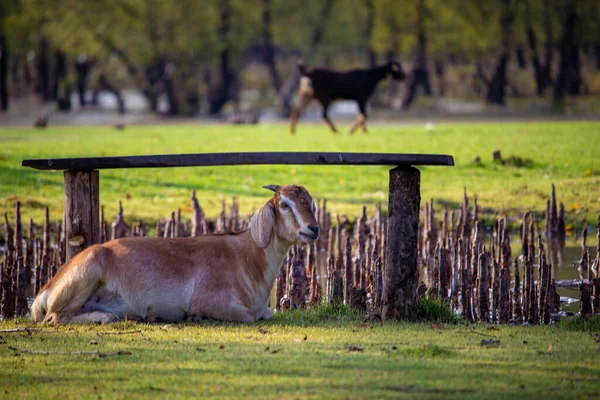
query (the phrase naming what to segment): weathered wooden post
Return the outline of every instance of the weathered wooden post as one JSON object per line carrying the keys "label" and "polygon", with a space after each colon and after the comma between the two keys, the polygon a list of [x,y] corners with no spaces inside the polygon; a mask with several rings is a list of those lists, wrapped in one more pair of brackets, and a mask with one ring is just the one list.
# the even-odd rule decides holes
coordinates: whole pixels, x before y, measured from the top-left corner
{"label": "weathered wooden post", "polygon": [[387,241],[385,252],[385,266],[382,302],[382,319],[402,318],[409,319],[414,319],[416,315],[417,261],[417,240],[419,220],[420,196],[420,171],[413,167],[398,167],[390,170],[388,210]]}
{"label": "weathered wooden post", "polygon": [[99,215],[99,173],[97,170],[79,171],[74,171],[68,170],[64,172],[65,196],[65,234],[67,239],[66,254],[65,262],[67,261],[83,250],[91,245],[100,243],[99,230],[100,226]]}

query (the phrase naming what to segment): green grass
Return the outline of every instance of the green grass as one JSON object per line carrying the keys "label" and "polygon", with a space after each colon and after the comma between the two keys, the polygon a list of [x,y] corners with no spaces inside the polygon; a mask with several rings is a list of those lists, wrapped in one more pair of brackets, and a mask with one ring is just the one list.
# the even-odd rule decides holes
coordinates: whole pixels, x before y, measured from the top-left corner
{"label": "green grass", "polygon": [[[327,308],[303,313],[292,312],[275,315],[272,320],[251,324],[209,322],[198,324],[146,324],[125,322],[102,326],[64,326],[57,329],[45,327],[46,333],[0,333],[0,398],[38,399],[53,398],[69,399],[206,398],[396,398],[400,397],[452,399],[487,398],[597,398],[600,394],[597,335],[550,326],[542,327],[505,326],[491,329],[484,325],[437,325],[398,323],[364,323],[358,314],[346,311],[332,316]],[[25,354],[9,349],[9,346],[33,351],[60,352],[98,351],[102,353],[125,351],[131,355],[111,356],[64,354]],[[28,321],[0,321],[0,329],[28,326]],[[142,330],[145,340],[136,334],[110,335],[105,333]],[[482,339],[499,339],[500,346],[481,346]]]}
{"label": "green grass", "polygon": [[457,322],[457,318],[454,314],[450,305],[438,299],[432,298],[426,296],[417,299],[416,310],[417,318],[423,321],[434,322],[453,323]]}
{"label": "green grass", "polygon": [[[434,130],[425,130],[423,126],[383,125],[371,127],[369,134],[331,135],[323,125],[300,124],[297,136],[290,138],[285,125],[231,126],[225,125],[183,125],[131,126],[122,131],[107,127],[52,127],[45,130],[22,128],[0,128],[0,211],[13,212],[16,198],[23,203],[24,217],[41,221],[43,206],[51,206],[52,220],[58,220],[62,213],[64,195],[61,173],[31,170],[20,166],[22,159],[38,158],[242,151],[338,151],[363,152],[448,153],[455,157],[456,167],[422,167],[422,202],[434,198],[455,208],[462,199],[463,187],[478,195],[480,208],[484,212],[518,214],[528,210],[544,211],[552,183],[556,184],[559,200],[564,202],[570,223],[585,219],[593,223],[600,210],[600,123],[585,122],[499,123],[436,125]],[[328,198],[331,211],[356,216],[364,203],[372,213],[376,203],[387,201],[388,167],[294,166],[239,166],[156,169],[101,170],[101,203],[106,206],[107,220],[115,216],[119,200],[123,200],[126,219],[140,218],[150,221],[166,217],[175,209],[181,208],[184,216],[190,216],[189,195],[193,189],[197,190],[201,204],[211,218],[218,216],[223,198],[230,202],[232,196],[240,196],[242,214],[253,212],[269,195],[261,185],[295,183],[305,185],[315,198]],[[499,149],[505,158],[514,157],[531,160],[534,165],[522,167],[492,163],[491,153]],[[481,156],[482,164],[471,163],[474,156]]]}

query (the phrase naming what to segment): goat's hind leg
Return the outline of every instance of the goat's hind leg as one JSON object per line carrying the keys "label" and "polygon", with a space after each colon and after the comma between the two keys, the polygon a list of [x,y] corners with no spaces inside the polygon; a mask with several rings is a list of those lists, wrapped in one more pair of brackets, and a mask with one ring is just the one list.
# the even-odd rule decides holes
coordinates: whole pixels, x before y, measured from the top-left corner
{"label": "goat's hind leg", "polygon": [[100,284],[100,271],[97,257],[89,254],[86,258],[77,263],[70,264],[63,266],[66,270],[54,277],[47,300],[47,310],[45,318],[42,322],[55,324],[68,323],[80,310],[93,292],[97,289]]}
{"label": "goat's hind leg", "polygon": [[331,120],[329,118],[328,114],[328,110],[329,104],[325,103],[327,104],[323,104],[323,115],[322,115],[325,122],[328,126],[331,132],[335,134],[336,133],[338,132],[335,126]]}
{"label": "goat's hind leg", "polygon": [[366,124],[366,115],[367,117],[365,104],[361,102],[360,101],[358,105],[359,107],[359,113],[356,120],[353,124],[349,129],[349,133],[351,134],[360,126],[363,133],[367,133]]}

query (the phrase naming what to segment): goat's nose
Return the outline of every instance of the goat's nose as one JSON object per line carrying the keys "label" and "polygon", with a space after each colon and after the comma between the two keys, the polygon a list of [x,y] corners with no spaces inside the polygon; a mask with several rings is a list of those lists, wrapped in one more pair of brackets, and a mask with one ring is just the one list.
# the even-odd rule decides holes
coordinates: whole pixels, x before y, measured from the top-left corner
{"label": "goat's nose", "polygon": [[307,226],[309,230],[310,230],[317,235],[319,235],[319,226],[317,225],[311,225]]}

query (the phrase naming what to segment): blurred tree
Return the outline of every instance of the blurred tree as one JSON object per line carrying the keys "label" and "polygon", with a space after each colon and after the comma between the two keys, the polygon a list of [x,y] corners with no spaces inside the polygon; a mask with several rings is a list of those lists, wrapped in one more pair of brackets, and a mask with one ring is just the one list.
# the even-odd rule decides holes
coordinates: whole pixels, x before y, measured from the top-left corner
{"label": "blurred tree", "polygon": [[[278,13],[276,19],[277,23],[274,29],[276,29],[275,38],[277,45],[286,50],[293,49],[297,50],[292,72],[281,86],[278,94],[279,98],[278,102],[281,116],[288,118],[291,113],[291,102],[298,84],[300,76],[295,64],[298,58],[304,58],[309,65],[317,59],[317,52],[323,44],[327,27],[331,27],[332,10],[335,3],[334,0],[301,1],[294,4],[289,1],[280,1]],[[290,27],[298,27],[291,30]],[[305,29],[296,29],[300,27]]]}
{"label": "blurred tree", "polygon": [[[551,69],[553,57],[553,6],[552,0],[543,0],[539,1],[533,0],[527,0],[525,4],[525,21],[527,40],[532,59],[532,63],[534,70],[536,86],[536,93],[541,96],[547,87],[552,84],[551,75]],[[533,18],[534,15],[542,15],[544,38],[544,53],[543,60],[539,57],[537,47],[538,41],[534,24],[539,18]],[[538,9],[541,2],[542,10]]]}
{"label": "blurred tree", "polygon": [[220,3],[220,23],[217,34],[220,41],[219,60],[219,79],[218,83],[212,90],[209,109],[209,114],[218,114],[223,106],[231,97],[232,93],[233,82],[235,78],[234,74],[231,68],[231,41],[229,37],[231,28],[231,15],[232,11],[231,0],[222,0]]}
{"label": "blurred tree", "polygon": [[365,33],[365,37],[367,41],[365,48],[367,59],[367,67],[372,68],[376,66],[377,62],[377,55],[372,45],[373,37],[373,33],[375,25],[375,9],[374,0],[363,0],[367,11],[366,14]]}
{"label": "blurred tree", "polygon": [[507,67],[513,44],[513,40],[512,33],[517,11],[517,0],[500,0],[501,5],[500,8],[501,27],[500,34],[500,45],[498,58],[492,79],[488,83],[488,91],[486,97],[487,102],[490,104],[505,105],[505,90],[507,83]]}
{"label": "blurred tree", "polygon": [[[342,69],[373,66],[380,59],[400,59],[411,72],[402,101],[405,107],[411,105],[420,91],[445,95],[469,95],[467,85],[450,85],[451,81],[470,79],[476,70],[478,86],[489,104],[504,104],[508,86],[512,94],[530,89],[519,84],[524,74],[511,75],[510,69],[517,65],[531,69],[535,78],[535,92],[541,95],[556,80],[554,99],[587,92],[582,70],[594,61],[600,69],[600,2],[583,0],[421,0],[217,0],[3,0],[0,4],[0,108],[8,108],[9,84],[12,91],[36,88],[45,100],[58,100],[61,109],[68,109],[71,89],[77,89],[81,104],[86,105],[86,92],[104,90],[114,93],[120,108],[125,105],[122,89],[135,89],[144,94],[152,111],[170,115],[219,114],[231,104],[237,109],[242,85],[269,92],[276,100],[282,116],[288,115],[299,77],[295,62],[302,57],[309,67],[321,65]],[[389,82],[385,104],[397,104],[396,83]],[[560,53],[559,65],[552,57]],[[553,77],[552,65],[559,67]]]}
{"label": "blurred tree", "polygon": [[264,61],[267,66],[268,67],[274,89],[276,93],[279,92],[281,85],[281,80],[276,67],[275,58],[275,51],[272,36],[273,36],[272,29],[272,5],[271,0],[262,0],[263,35],[264,55]]}
{"label": "blurred tree", "polygon": [[424,0],[413,0],[415,11],[415,17],[416,35],[417,39],[415,60],[412,70],[407,79],[405,94],[402,101],[402,108],[405,109],[409,107],[414,100],[418,87],[422,87],[425,95],[428,96],[432,95],[431,84],[430,85],[427,51],[427,42],[428,42],[425,25],[428,17],[429,11]]}
{"label": "blurred tree", "polygon": [[7,111],[9,108],[9,89],[8,85],[9,63],[11,56],[10,49],[13,47],[9,45],[8,35],[10,31],[10,24],[9,20],[12,15],[19,12],[19,5],[17,0],[7,0],[0,2],[0,111]]}
{"label": "blurred tree", "polygon": [[[8,73],[9,51],[7,43],[8,43],[4,29],[4,25],[1,20],[4,15],[0,14],[0,109],[3,111],[7,111],[9,107],[8,84]],[[0,13],[2,13],[1,9]]]}
{"label": "blurred tree", "polygon": [[564,17],[561,36],[560,47],[560,60],[559,67],[554,88],[553,98],[554,104],[560,108],[564,100],[565,94],[576,95],[580,94],[581,86],[581,78],[580,47],[581,35],[578,34],[578,25],[581,24],[581,17],[579,13],[577,0],[565,0],[562,11]]}

